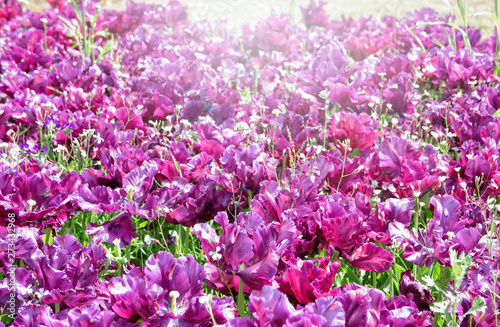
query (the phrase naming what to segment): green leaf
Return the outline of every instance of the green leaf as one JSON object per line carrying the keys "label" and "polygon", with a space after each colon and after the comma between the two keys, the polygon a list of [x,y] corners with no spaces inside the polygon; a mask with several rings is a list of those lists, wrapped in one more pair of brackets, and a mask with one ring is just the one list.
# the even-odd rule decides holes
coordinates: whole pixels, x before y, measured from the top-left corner
{"label": "green leaf", "polygon": [[77,5],[75,0],[71,0],[72,5],[79,22],[82,22],[82,14],[80,10]]}
{"label": "green leaf", "polygon": [[15,319],[13,318],[8,314],[4,314],[0,316],[0,320],[4,323],[8,325]]}
{"label": "green leaf", "polygon": [[435,283],[434,279],[430,278],[432,277],[427,276],[423,275],[425,276],[422,276],[422,281],[424,284],[425,285],[431,288],[434,288],[438,290],[441,294],[445,295],[446,293],[446,291],[442,289],[439,285]]}
{"label": "green leaf", "polygon": [[354,282],[360,285],[363,285],[361,281],[354,271],[353,271],[349,265],[345,265],[346,271],[346,275],[349,279],[348,282],[350,283]]}
{"label": "green leaf", "polygon": [[463,252],[458,259],[457,256],[457,251],[450,249],[450,261],[452,266],[451,270],[452,274],[452,278],[454,279],[454,287],[456,291],[459,288],[469,269],[472,264],[472,259]]}
{"label": "green leaf", "polygon": [[475,316],[480,312],[484,314],[486,310],[487,307],[483,298],[481,297],[478,297],[474,298],[472,307],[466,312],[464,316],[468,315],[472,315]]}
{"label": "green leaf", "polygon": [[448,313],[448,309],[450,305],[450,301],[446,300],[445,301],[433,303],[431,307],[431,309],[433,312],[440,313]]}
{"label": "green leaf", "polygon": [[171,155],[173,161],[177,171],[179,175],[179,177],[183,177],[182,174],[182,172],[179,165],[170,149],[169,150],[169,151]]}

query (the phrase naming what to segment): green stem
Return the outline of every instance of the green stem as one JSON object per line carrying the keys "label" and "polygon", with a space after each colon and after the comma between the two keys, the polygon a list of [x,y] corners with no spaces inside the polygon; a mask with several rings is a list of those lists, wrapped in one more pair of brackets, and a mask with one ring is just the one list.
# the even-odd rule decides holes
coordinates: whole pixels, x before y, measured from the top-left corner
{"label": "green stem", "polygon": [[324,132],[323,138],[324,136],[323,143],[323,148],[326,148],[327,131],[328,117],[327,110],[329,106],[329,100],[326,96],[325,99],[325,107],[324,105],[325,115]]}
{"label": "green stem", "polygon": [[51,230],[50,228],[46,228],[45,230],[44,228],[45,234],[45,239],[44,243],[47,244],[49,244],[51,237]]}
{"label": "green stem", "polygon": [[60,303],[55,303],[55,313],[57,314],[60,310]]}
{"label": "green stem", "polygon": [[[238,313],[240,317],[244,317],[245,316],[244,301],[244,291],[243,293],[244,284],[242,279],[240,276],[239,283],[239,288],[238,292],[237,305]],[[244,268],[244,264],[242,264],[242,269]]]}
{"label": "green stem", "polygon": [[255,96],[257,95],[257,87],[258,85],[257,80],[257,76],[258,70],[257,72],[257,67],[254,67],[253,74],[253,86],[252,95]]}
{"label": "green stem", "polygon": [[390,287],[390,295],[392,299],[394,296],[394,279],[393,268],[392,266],[389,270]]}
{"label": "green stem", "polygon": [[182,252],[187,254],[189,252],[188,247],[189,247],[190,235],[190,228],[186,227],[183,226],[182,228],[184,240],[184,252]]}
{"label": "green stem", "polygon": [[[83,50],[86,58],[88,56],[87,49],[87,44],[86,40],[87,36],[86,26],[85,9],[85,0],[82,0],[82,12],[81,10],[82,16],[81,14],[82,21],[83,39]],[[82,64],[84,64],[83,62]]]}
{"label": "green stem", "polygon": [[250,208],[251,203],[253,196],[252,192],[251,190],[247,190],[248,194],[248,208]]}
{"label": "green stem", "polygon": [[345,164],[347,157],[347,147],[346,145],[345,151],[343,163],[342,167],[341,176],[338,183],[336,192],[338,193],[340,188],[341,183],[344,176]]}
{"label": "green stem", "polygon": [[122,275],[122,265],[120,261],[122,258],[121,253],[120,242],[117,238],[113,243],[115,244],[115,249],[117,261],[118,268],[117,271],[117,277],[121,277]]}
{"label": "green stem", "polygon": [[453,300],[453,309],[452,322],[452,326],[456,326],[457,325],[456,322],[456,308],[455,297]]}
{"label": "green stem", "polygon": [[117,262],[118,268],[116,272],[116,276],[114,277],[121,277],[122,275],[122,267],[121,263],[118,262],[118,264]]}

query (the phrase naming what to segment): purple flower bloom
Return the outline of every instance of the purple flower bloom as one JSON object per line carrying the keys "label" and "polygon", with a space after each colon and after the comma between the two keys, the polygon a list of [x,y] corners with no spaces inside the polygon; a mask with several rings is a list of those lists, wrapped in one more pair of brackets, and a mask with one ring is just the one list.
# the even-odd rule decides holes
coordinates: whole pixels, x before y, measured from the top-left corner
{"label": "purple flower bloom", "polygon": [[393,257],[392,253],[378,246],[373,243],[366,243],[361,246],[357,248],[348,256],[348,260],[354,267],[368,271],[372,271],[380,273],[385,271],[391,267],[393,261]]}
{"label": "purple flower bloom", "polygon": [[443,229],[443,233],[451,232],[456,233],[465,227],[465,221],[461,220],[460,213],[461,205],[453,196],[448,195],[441,198],[435,197],[431,198],[431,203],[434,207],[434,219],[439,222],[439,226]]}
{"label": "purple flower bloom", "polygon": [[146,284],[144,279],[134,276],[126,276],[122,278],[113,278],[107,287],[110,297],[113,311],[119,316],[127,320],[134,322],[141,320],[146,320],[153,316],[155,312],[155,308],[158,297],[159,290],[151,290],[146,287]]}
{"label": "purple flower bloom", "polygon": [[296,311],[290,303],[285,295],[277,290],[269,286],[264,286],[261,291],[251,292],[249,304],[249,310],[254,318],[259,324],[259,326],[284,326],[287,318]]}
{"label": "purple flower bloom", "polygon": [[399,286],[399,291],[401,295],[407,296],[411,294],[412,296],[411,300],[416,304],[420,311],[425,311],[423,310],[430,311],[430,303],[434,301],[435,299],[431,293],[430,289],[414,278],[409,269],[401,274]]}
{"label": "purple flower bloom", "polygon": [[307,27],[316,26],[325,26],[329,23],[329,18],[324,9],[326,2],[320,1],[317,5],[315,1],[311,0],[309,6],[306,8],[301,8],[302,13],[304,22]]}
{"label": "purple flower bloom", "polygon": [[97,244],[103,241],[112,244],[115,239],[120,240],[120,247],[125,248],[129,245],[132,239],[137,237],[137,233],[135,233],[136,227],[132,224],[131,215],[127,213],[121,213],[112,220],[104,223],[102,225],[98,225],[94,223],[88,223],[86,234],[90,235],[94,235],[93,241]]}
{"label": "purple flower bloom", "polygon": [[199,237],[202,244],[202,248],[208,260],[205,269],[207,273],[207,279],[212,283],[214,288],[227,293],[229,292],[227,286],[235,291],[238,287],[238,275],[245,282],[245,291],[251,289],[261,289],[263,285],[270,285],[277,271],[278,255],[290,249],[292,243],[290,239],[295,233],[295,226],[291,221],[281,224],[275,223],[265,226],[262,218],[257,215],[239,215],[237,220],[241,223],[230,223],[226,213],[221,213],[214,219],[221,227],[222,233],[219,237],[212,228],[205,224],[196,225],[193,231]]}
{"label": "purple flower bloom", "polygon": [[280,291],[293,296],[301,304],[307,304],[319,298],[336,295],[337,289],[331,289],[335,280],[335,276],[340,266],[340,262],[330,262],[328,258],[322,258],[319,262],[319,266],[315,265],[312,261],[304,261],[298,258],[290,260],[287,264],[287,267],[283,275],[282,281],[278,280],[280,287]]}

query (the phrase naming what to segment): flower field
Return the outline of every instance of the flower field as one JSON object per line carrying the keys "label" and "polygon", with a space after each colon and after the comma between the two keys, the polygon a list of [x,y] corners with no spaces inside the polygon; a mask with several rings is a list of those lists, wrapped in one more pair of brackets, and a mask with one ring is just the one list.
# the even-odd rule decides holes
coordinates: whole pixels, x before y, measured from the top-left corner
{"label": "flower field", "polygon": [[174,0],[162,6],[129,2],[125,11],[103,10],[98,3],[49,0],[51,8],[38,13],[21,8],[17,0],[0,0],[0,326],[94,327],[219,326],[241,327],[276,326],[500,326],[500,131],[500,48],[496,34],[489,37],[467,24],[466,16],[449,17],[425,8],[402,17],[330,19],[320,2],[302,8],[302,22],[293,23],[288,15],[276,14],[236,32],[222,22],[189,21],[186,7]]}

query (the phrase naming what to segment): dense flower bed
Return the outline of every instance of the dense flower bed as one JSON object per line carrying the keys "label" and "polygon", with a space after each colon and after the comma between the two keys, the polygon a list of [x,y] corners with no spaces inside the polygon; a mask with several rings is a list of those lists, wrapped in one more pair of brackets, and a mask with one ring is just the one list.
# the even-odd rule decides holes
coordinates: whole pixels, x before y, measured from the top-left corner
{"label": "dense flower bed", "polygon": [[385,16],[380,22],[367,18],[331,21],[319,2],[303,9],[303,25],[292,25],[286,15],[275,15],[239,33],[225,29],[224,22],[188,22],[186,8],[176,1],[160,6],[129,3],[125,12],[99,10],[98,4],[87,1],[86,9],[56,0],[42,13],[23,11],[16,0],[0,0],[0,263],[2,278],[0,285],[1,326],[365,326],[499,326],[500,294],[499,200],[500,188],[500,95],[496,37],[481,38],[480,31],[469,26],[466,31],[432,10],[420,10],[401,19]]}

